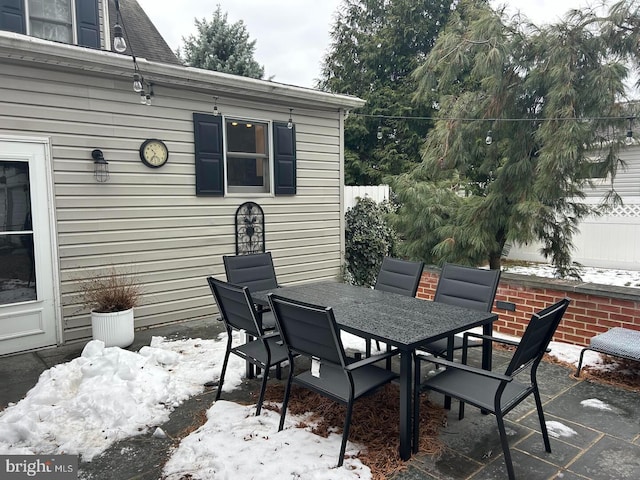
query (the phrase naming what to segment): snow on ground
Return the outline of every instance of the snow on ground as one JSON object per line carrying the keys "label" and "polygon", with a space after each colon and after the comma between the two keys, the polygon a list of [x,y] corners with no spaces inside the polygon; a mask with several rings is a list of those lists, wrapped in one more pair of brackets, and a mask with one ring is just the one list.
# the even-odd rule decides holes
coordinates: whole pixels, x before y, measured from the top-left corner
{"label": "snow on ground", "polygon": [[554,421],[546,421],[545,423],[548,430],[548,434],[552,437],[556,438],[563,437],[569,437],[576,436],[577,432],[571,428],[565,425],[560,422]]}
{"label": "snow on ground", "polygon": [[[167,421],[170,413],[186,399],[202,391],[204,383],[218,379],[226,345],[225,333],[215,340],[192,339],[171,341],[157,336],[137,353],[115,347],[105,348],[101,341],[90,341],[80,357],[43,372],[38,382],[21,401],[0,412],[0,454],[79,454],[84,461],[90,461],[118,440],[154,430],[158,436],[163,432],[155,427]],[[284,432],[277,432],[279,416],[264,408],[260,417],[254,417],[255,408],[218,400],[207,412],[207,422],[183,440],[166,465],[165,473],[170,480],[184,478],[189,474],[196,478],[210,478],[215,471],[217,478],[249,478],[370,479],[372,473],[356,458],[359,447],[349,441],[346,452],[352,455],[340,469],[335,468],[341,437],[335,433],[325,439],[295,425],[305,419],[292,415],[288,416]],[[229,392],[241,384],[245,370],[243,361],[231,354],[223,389]],[[563,361],[576,365],[582,347],[552,341],[550,345],[552,355]],[[342,332],[345,349],[364,351],[364,342],[361,338]],[[574,435],[568,427],[547,422],[553,436]],[[588,351],[583,364],[595,366],[601,365],[599,353]],[[611,407],[596,399],[583,401],[583,407],[605,409]],[[264,477],[266,464],[277,469]],[[610,273],[606,283],[623,276]],[[282,461],[260,462],[265,457]],[[238,333],[233,342],[241,341]],[[602,274],[598,283],[604,283]]]}
{"label": "snow on ground", "polygon": [[[173,341],[154,336],[150,345],[133,352],[115,347],[105,348],[102,341],[91,341],[85,347],[81,356],[69,362],[57,365],[42,373],[38,382],[21,401],[0,412],[0,454],[79,454],[84,461],[90,461],[117,441],[154,430],[159,436],[163,433],[155,428],[167,421],[170,413],[186,399],[202,391],[204,383],[219,378],[226,345],[226,333],[216,340],[192,339]],[[302,418],[288,415],[287,430],[277,434],[278,416],[263,409],[261,417],[254,417],[255,407],[247,407],[221,401],[214,403],[208,413],[208,423],[185,439],[168,464],[170,478],[182,478],[178,472],[188,472],[206,479],[212,468],[225,474],[215,478],[283,478],[279,475],[261,477],[265,467],[259,460],[266,457],[282,456],[283,462],[268,463],[290,471],[287,478],[330,479],[371,479],[370,470],[357,459],[346,460],[343,467],[335,469],[342,436],[333,434],[325,439],[303,429],[292,428]],[[244,362],[237,356],[231,354],[222,391],[231,391],[241,384],[245,369]],[[361,338],[345,333],[344,347],[363,351],[365,343]],[[248,447],[252,443],[251,455],[226,455],[230,446],[235,454]],[[359,446],[349,443],[346,451],[356,455]],[[235,343],[240,342],[240,333],[233,337]],[[260,471],[256,477],[250,473]],[[285,466],[287,458],[291,467]]]}
{"label": "snow on ground", "polygon": [[[357,455],[359,448],[353,442],[348,442],[345,463],[341,468],[334,468],[337,463],[341,436],[334,433],[326,438],[310,433],[310,426],[304,429],[295,427],[304,418],[294,415],[287,415],[283,431],[278,432],[279,414],[273,411],[263,409],[260,416],[255,416],[255,405],[245,406],[221,400],[214,403],[207,413],[207,423],[183,440],[178,449],[164,467],[167,480],[181,480],[189,474],[196,478],[245,479],[253,478],[276,479],[280,478],[325,480],[370,479],[371,475],[370,469],[361,463],[359,459],[350,457]],[[261,461],[267,457],[270,461]]]}
{"label": "snow on ground", "polygon": [[[625,270],[619,269],[608,269],[593,267],[582,267],[580,275],[583,282],[607,285],[622,286],[640,288],[640,271]],[[503,269],[504,272],[526,275],[534,275],[547,278],[555,278],[556,276],[552,265],[534,263],[526,266],[506,265]]]}
{"label": "snow on ground", "polygon": [[595,399],[589,399],[581,401],[580,403],[583,407],[596,409],[599,410],[609,411],[613,411],[613,408],[609,405],[602,401],[594,398]]}

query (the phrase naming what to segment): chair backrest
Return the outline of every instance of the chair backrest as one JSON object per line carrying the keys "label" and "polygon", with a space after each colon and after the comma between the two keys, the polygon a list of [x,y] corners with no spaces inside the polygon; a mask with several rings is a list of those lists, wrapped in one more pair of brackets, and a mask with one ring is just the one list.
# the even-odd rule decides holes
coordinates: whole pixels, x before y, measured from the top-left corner
{"label": "chair backrest", "polygon": [[234,285],[217,279],[213,277],[208,277],[207,280],[220,312],[221,317],[228,327],[238,330],[244,330],[251,335],[255,337],[262,336],[264,332],[260,321],[255,309],[248,287],[244,286]]}
{"label": "chair backrest", "polygon": [[447,263],[443,266],[435,292],[434,301],[442,303],[490,312],[495,298],[501,271],[497,270],[482,269]]}
{"label": "chair backrest", "polygon": [[377,290],[381,290],[408,296],[415,297],[418,288],[424,265],[423,262],[408,261],[385,256],[374,287]]}
{"label": "chair backrest", "polygon": [[228,282],[238,285],[246,286],[253,292],[276,288],[278,284],[271,254],[270,252],[244,255],[231,255],[223,256],[223,261]]}
{"label": "chair backrest", "polygon": [[511,375],[517,370],[533,361],[537,364],[542,358],[570,302],[571,299],[565,298],[533,315],[507,368],[506,375]]}
{"label": "chair backrest", "polygon": [[345,367],[346,363],[344,350],[332,308],[299,302],[272,294],[269,294],[269,300],[282,340],[290,352],[309,357],[313,357]]}

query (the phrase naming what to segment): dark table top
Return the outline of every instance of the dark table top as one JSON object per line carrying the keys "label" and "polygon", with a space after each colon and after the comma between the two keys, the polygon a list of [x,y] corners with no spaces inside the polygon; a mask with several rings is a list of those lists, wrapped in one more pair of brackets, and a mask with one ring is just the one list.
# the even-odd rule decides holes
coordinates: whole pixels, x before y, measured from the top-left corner
{"label": "dark table top", "polygon": [[359,335],[363,335],[408,350],[428,341],[432,341],[479,326],[487,324],[497,319],[497,314],[473,310],[415,298],[368,288],[333,282],[317,282],[290,286],[252,293],[255,303],[267,304],[267,294],[272,293],[291,299],[332,308],[337,322],[343,330]]}

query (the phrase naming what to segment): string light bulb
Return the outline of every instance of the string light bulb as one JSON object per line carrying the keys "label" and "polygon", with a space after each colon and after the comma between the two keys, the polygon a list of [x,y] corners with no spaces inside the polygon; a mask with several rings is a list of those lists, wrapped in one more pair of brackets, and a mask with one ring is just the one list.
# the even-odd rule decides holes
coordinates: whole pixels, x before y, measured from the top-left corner
{"label": "string light bulb", "polygon": [[485,140],[486,145],[491,145],[493,141],[492,135],[492,131],[490,130],[488,130]]}
{"label": "string light bulb", "polygon": [[290,113],[287,125],[287,128],[291,130],[293,128],[292,113],[293,108],[291,108],[289,109]]}
{"label": "string light bulb", "polygon": [[143,89],[142,78],[140,74],[136,72],[133,76],[133,90],[138,93],[142,91]]}
{"label": "string light bulb", "polygon": [[143,89],[142,91],[141,89],[140,94],[140,103],[142,104],[146,104],[146,94]]}
{"label": "string light bulb", "polygon": [[381,140],[383,138],[383,134],[382,127],[380,124],[377,129],[377,133],[376,136],[378,140]]}
{"label": "string light bulb", "polygon": [[218,116],[220,113],[218,109],[217,102],[218,98],[216,95],[214,98],[213,114],[214,116]]}
{"label": "string light bulb", "polygon": [[628,128],[625,140],[625,145],[630,146],[634,143],[633,139],[633,135],[632,126],[634,117],[629,117],[628,120]]}
{"label": "string light bulb", "polygon": [[123,31],[122,27],[118,22],[114,26],[114,32],[113,47],[116,52],[121,53],[125,52],[127,45],[123,35]]}

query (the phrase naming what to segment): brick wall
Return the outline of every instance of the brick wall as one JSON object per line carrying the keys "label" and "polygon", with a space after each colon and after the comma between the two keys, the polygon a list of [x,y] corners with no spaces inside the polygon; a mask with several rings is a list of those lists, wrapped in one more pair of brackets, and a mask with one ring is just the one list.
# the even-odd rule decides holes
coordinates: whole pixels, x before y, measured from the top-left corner
{"label": "brick wall", "polygon": [[[580,345],[588,345],[590,338],[613,327],[624,327],[640,331],[640,290],[626,287],[616,287],[503,273],[496,296],[496,301],[512,302],[516,307],[515,311],[502,310],[494,307],[493,311],[499,315],[499,319],[494,325],[494,329],[502,333],[515,336],[521,336],[532,314],[554,303],[564,297],[568,297],[572,300],[555,335],[553,340]],[[420,298],[433,299],[440,271],[424,269],[417,295]]]}

